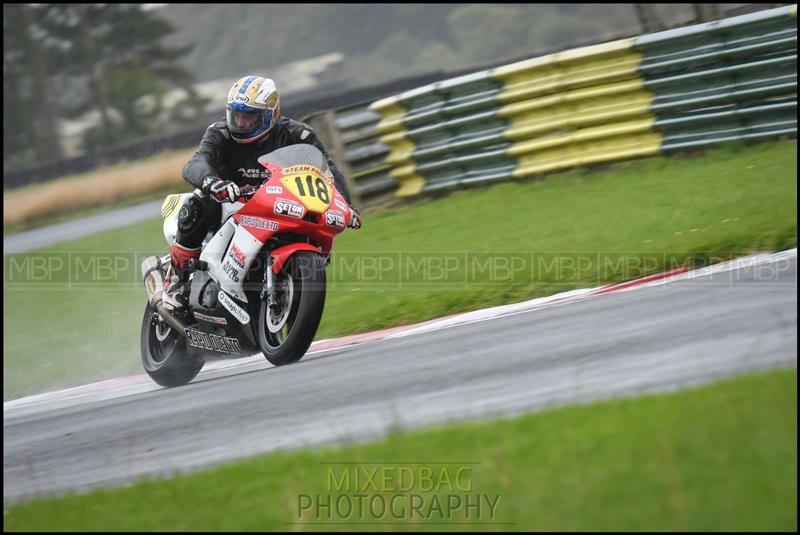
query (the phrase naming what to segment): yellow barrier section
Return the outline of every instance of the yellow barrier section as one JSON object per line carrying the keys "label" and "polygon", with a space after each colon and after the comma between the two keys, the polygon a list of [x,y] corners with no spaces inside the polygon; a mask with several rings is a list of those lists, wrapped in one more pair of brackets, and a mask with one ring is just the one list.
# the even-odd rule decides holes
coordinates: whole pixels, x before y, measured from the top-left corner
{"label": "yellow barrier section", "polygon": [[514,141],[523,140],[549,132],[647,116],[654,96],[648,91],[643,89],[643,80],[637,79],[595,87],[574,90],[506,105],[501,108],[498,115],[510,119],[511,123],[504,134],[507,139]]}
{"label": "yellow barrier section", "polygon": [[599,85],[638,77],[637,71],[641,61],[641,55],[633,50],[633,39],[626,39],[548,55],[496,68],[492,73],[492,77],[504,83],[504,89],[496,98],[503,104],[576,88]]}
{"label": "yellow barrier section", "polygon": [[407,111],[405,107],[401,104],[396,96],[393,96],[373,102],[368,108],[377,112],[383,117],[374,128],[380,133],[386,133],[403,126],[403,120]]}
{"label": "yellow barrier section", "polygon": [[653,130],[653,118],[580,129],[572,133],[553,135],[516,144],[508,151],[509,156],[516,157],[519,161],[519,165],[511,175],[516,178],[577,166],[640,156],[659,154],[661,145],[661,135]]}
{"label": "yellow barrier section", "polygon": [[643,56],[633,49],[633,39],[625,39],[536,58],[497,68],[491,75],[506,84],[497,98],[503,105],[497,114],[511,121],[503,136],[514,143],[505,153],[520,163],[511,175],[516,178],[587,164],[658,153],[661,145],[661,136],[653,130],[654,117],[649,111],[654,96],[644,86],[644,80],[637,72]]}
{"label": "yellow barrier section", "polygon": [[422,176],[416,173],[416,164],[411,164],[393,169],[388,175],[393,177],[399,182],[400,186],[394,194],[398,197],[407,197],[416,195],[421,192],[426,183],[426,179]]}
{"label": "yellow barrier section", "polygon": [[393,170],[388,174],[400,182],[400,186],[396,192],[395,196],[413,196],[420,192],[425,183],[425,179],[415,173],[416,164],[405,165],[401,167],[396,167],[402,164],[408,164],[416,147],[416,143],[408,137],[408,132],[403,123],[407,111],[395,95],[372,103],[368,108],[380,114],[382,118],[376,126],[376,130],[384,135],[379,138],[379,142],[388,146],[390,151],[383,163],[394,166]]}
{"label": "yellow barrier section", "polygon": [[390,152],[384,160],[384,164],[397,165],[409,161],[416,147],[416,143],[411,139],[407,137],[407,130],[406,129],[388,134],[379,138],[379,142],[385,144],[390,148]]}

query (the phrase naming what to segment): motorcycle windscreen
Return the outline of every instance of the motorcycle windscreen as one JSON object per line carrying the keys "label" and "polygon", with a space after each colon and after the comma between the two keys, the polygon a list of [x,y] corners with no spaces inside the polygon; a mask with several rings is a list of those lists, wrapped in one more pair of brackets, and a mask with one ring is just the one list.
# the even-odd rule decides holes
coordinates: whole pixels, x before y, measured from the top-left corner
{"label": "motorcycle windscreen", "polygon": [[295,144],[275,151],[259,158],[259,162],[272,171],[272,177],[280,182],[283,187],[294,195],[310,212],[323,213],[329,209],[333,194],[334,183],[326,159],[321,151],[312,145],[306,144]]}
{"label": "motorcycle windscreen", "polygon": [[258,158],[258,162],[265,167],[271,163],[283,168],[299,165],[311,165],[321,170],[327,174],[331,174],[326,159],[321,151],[312,145],[304,143],[300,143],[278,149],[262,156]]}

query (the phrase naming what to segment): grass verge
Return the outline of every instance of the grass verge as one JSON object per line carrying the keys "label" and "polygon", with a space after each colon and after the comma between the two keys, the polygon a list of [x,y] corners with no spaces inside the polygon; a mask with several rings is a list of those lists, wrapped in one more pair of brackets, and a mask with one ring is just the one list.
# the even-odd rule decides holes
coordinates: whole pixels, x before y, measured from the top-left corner
{"label": "grass verge", "polygon": [[[363,230],[346,232],[337,240],[328,274],[329,289],[318,339],[414,322],[453,313],[636,277],[685,264],[706,263],[754,251],[779,250],[797,245],[797,143],[792,140],[750,146],[728,145],[696,157],[662,157],[622,163],[600,172],[572,171],[553,175],[542,181],[515,182],[456,193],[399,209],[367,215]],[[145,296],[138,274],[140,258],[168,251],[157,219],[55,246],[40,252],[4,258],[4,399],[140,371],[138,337]]]}
{"label": "grass verge", "polygon": [[48,182],[5,191],[3,195],[3,211],[4,233],[14,232],[79,216],[83,211],[103,209],[126,204],[134,200],[143,200],[151,198],[161,192],[179,187],[185,190],[185,183],[181,176],[181,168],[191,156],[194,150],[167,151],[146,159],[105,167],[83,174],[66,177]]}
{"label": "grass verge", "polygon": [[[797,531],[797,380],[796,368],[738,377],[691,390],[554,409],[509,420],[442,425],[418,431],[396,431],[377,443],[274,453],[232,463],[210,470],[163,480],[139,481],[126,488],[99,490],[83,495],[36,501],[4,508],[4,528],[10,531],[202,530],[219,531],[315,530],[415,530],[436,528],[449,530],[616,531],[660,530],[677,531]],[[356,481],[354,474],[377,470],[378,477]],[[428,483],[423,468],[432,471]],[[433,503],[444,504],[440,512]]]}
{"label": "grass verge", "polygon": [[172,193],[185,193],[187,188],[185,182],[170,185],[149,192],[126,196],[118,200],[113,200],[106,202],[101,206],[92,206],[84,208],[74,209],[67,208],[65,211],[55,212],[40,216],[35,219],[12,224],[4,224],[3,229],[5,236],[25,231],[75,220],[90,216],[108,212],[121,208],[132,206],[149,201],[160,200]]}

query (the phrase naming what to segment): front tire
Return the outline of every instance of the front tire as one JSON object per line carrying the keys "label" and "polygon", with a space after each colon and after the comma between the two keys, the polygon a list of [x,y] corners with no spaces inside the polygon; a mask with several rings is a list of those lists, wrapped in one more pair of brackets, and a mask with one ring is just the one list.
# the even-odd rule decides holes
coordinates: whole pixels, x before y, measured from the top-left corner
{"label": "front tire", "polygon": [[184,336],[178,333],[164,322],[155,319],[155,309],[148,303],[146,307],[142,323],[140,344],[142,364],[150,377],[158,384],[165,387],[173,387],[185,385],[197,375],[205,363],[203,359],[188,353]]}
{"label": "front tire", "polygon": [[267,303],[262,301],[259,308],[257,328],[257,335],[260,348],[267,360],[274,365],[279,366],[296,362],[304,356],[315,336],[323,313],[326,291],[325,263],[321,255],[308,251],[298,251],[289,258],[281,271],[275,278],[275,293],[277,302],[270,307]]}

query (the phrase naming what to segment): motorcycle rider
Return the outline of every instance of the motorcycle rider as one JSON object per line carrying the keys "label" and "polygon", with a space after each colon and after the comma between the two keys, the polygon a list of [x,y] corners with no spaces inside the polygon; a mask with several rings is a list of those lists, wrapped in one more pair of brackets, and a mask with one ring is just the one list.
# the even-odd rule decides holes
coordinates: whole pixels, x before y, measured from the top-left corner
{"label": "motorcycle rider", "polygon": [[[350,193],[343,175],[329,155],[312,129],[306,124],[281,116],[279,95],[274,80],[250,74],[237,80],[228,92],[226,107],[226,121],[215,122],[208,127],[196,152],[183,168],[182,175],[185,180],[207,195],[203,198],[192,196],[181,208],[178,218],[178,228],[175,241],[171,248],[171,268],[166,280],[165,302],[176,308],[183,305],[180,298],[182,283],[187,281],[193,267],[191,261],[199,258],[203,240],[209,231],[218,228],[221,222],[221,202],[237,202],[243,185],[259,185],[267,178],[266,171],[257,161],[258,157],[282,147],[298,143],[308,143],[319,149],[325,156],[337,188],[352,206]],[[353,212],[350,227],[360,229],[361,223],[359,213],[351,206]]]}

